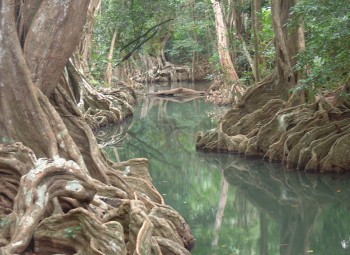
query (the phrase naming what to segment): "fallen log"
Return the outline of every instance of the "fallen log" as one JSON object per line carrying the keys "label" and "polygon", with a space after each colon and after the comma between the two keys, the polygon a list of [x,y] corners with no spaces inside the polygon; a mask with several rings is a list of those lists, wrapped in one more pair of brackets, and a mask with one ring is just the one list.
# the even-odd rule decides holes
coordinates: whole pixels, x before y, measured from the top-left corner
{"label": "fallen log", "polygon": [[208,93],[204,91],[198,91],[186,88],[179,87],[181,88],[176,88],[168,90],[161,91],[147,94],[150,96],[171,96],[169,97],[176,96],[204,96]]}
{"label": "fallen log", "polygon": [[201,95],[197,96],[198,95],[192,95],[190,96],[183,96],[185,97],[177,96],[152,96],[152,99],[157,100],[161,100],[165,102],[165,101],[169,102],[167,101],[178,103],[185,103],[196,99],[202,97]]}

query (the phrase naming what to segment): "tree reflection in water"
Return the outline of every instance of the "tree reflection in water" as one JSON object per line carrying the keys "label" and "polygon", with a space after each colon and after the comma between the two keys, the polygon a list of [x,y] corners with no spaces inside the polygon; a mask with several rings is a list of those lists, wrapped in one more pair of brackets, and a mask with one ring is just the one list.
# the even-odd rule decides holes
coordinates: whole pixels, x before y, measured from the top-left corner
{"label": "tree reflection in water", "polygon": [[350,235],[350,218],[348,214],[350,203],[348,199],[350,192],[349,182],[346,177],[332,176],[323,176],[294,172],[289,172],[282,170],[280,165],[264,163],[265,169],[254,161],[237,158],[224,169],[224,176],[230,184],[238,188],[247,199],[256,207],[263,219],[260,216],[260,221],[269,218],[278,225],[278,236],[271,236],[265,222],[260,222],[261,238],[260,254],[270,254],[267,247],[270,246],[269,237],[278,239],[280,243],[280,254],[286,255],[305,254],[349,254],[349,250],[343,245],[344,239]]}

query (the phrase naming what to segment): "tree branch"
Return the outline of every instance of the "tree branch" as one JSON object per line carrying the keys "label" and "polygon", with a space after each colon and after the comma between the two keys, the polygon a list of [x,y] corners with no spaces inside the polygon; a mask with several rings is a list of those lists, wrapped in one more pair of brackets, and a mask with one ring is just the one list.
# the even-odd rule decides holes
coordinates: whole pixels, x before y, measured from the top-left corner
{"label": "tree branch", "polygon": [[170,18],[170,19],[164,21],[154,26],[149,29],[144,33],[140,36],[128,43],[124,46],[121,48],[120,52],[121,52],[131,45],[137,41],[138,41],[143,37],[144,37],[154,29],[157,28],[162,25],[173,20],[174,20],[174,18]]}

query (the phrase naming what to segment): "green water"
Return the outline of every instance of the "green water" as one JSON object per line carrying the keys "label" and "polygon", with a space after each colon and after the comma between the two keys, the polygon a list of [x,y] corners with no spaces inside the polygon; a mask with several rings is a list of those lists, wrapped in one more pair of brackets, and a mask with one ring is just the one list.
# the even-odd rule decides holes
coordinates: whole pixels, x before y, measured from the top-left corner
{"label": "green water", "polygon": [[350,181],[348,177],[308,175],[283,171],[281,164],[269,164],[260,160],[247,159],[233,155],[204,154],[195,151],[195,132],[209,129],[215,126],[222,111],[218,107],[199,99],[181,103],[149,98],[140,102],[134,117],[122,126],[105,132],[104,140],[110,143],[104,148],[114,160],[125,160],[137,157],[149,158],[151,175],[155,186],[165,198],[166,203],[179,211],[190,225],[197,243],[191,253],[201,255],[276,255],[288,255],[311,254],[325,255],[350,254]]}

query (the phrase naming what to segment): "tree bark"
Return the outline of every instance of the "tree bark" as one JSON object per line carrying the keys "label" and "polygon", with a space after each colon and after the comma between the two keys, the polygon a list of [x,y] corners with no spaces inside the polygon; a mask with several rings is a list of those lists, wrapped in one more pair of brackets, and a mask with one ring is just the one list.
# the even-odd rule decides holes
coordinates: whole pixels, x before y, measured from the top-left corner
{"label": "tree bark", "polygon": [[109,85],[111,85],[112,81],[113,65],[113,57],[116,40],[117,38],[118,28],[116,27],[111,41],[110,48],[108,56],[108,62],[106,72],[106,80]]}
{"label": "tree bark", "polygon": [[215,20],[215,24],[217,39],[217,45],[220,62],[222,70],[224,77],[224,85],[231,84],[231,93],[230,97],[232,101],[237,102],[240,97],[241,97],[245,90],[239,83],[239,78],[232,61],[229,49],[230,49],[229,44],[229,39],[227,26],[222,8],[218,0],[211,0],[214,12]]}
{"label": "tree bark", "polygon": [[[89,2],[88,0],[80,1],[64,1],[57,0],[53,1],[44,1],[40,6],[40,11],[37,12],[30,26],[24,46],[24,53],[28,68],[30,69],[31,78],[34,83],[45,95],[50,96],[58,84],[60,77],[64,68],[79,42],[85,21],[87,9]],[[46,31],[45,39],[42,38],[42,31]],[[74,29],[72,29],[71,24],[74,24]]]}
{"label": "tree bark", "polygon": [[291,17],[290,9],[296,4],[297,0],[271,0],[271,7],[274,30],[275,34],[276,62],[279,79],[283,82],[285,86],[289,89],[293,87],[297,84],[299,78],[297,73],[293,69],[293,67],[296,63],[296,54],[303,50],[304,40],[304,36],[301,30],[295,29],[290,29],[287,24]]}
{"label": "tree bark", "polygon": [[234,82],[239,80],[239,78],[234,67],[230,54],[229,40],[227,26],[224,17],[220,2],[216,0],[211,0],[214,12],[215,18],[215,25],[217,37],[217,42],[218,50],[220,61],[223,71],[226,76],[227,80]]}
{"label": "tree bark", "polygon": [[[63,81],[63,77],[70,77],[65,66],[79,42],[86,16],[89,0],[44,0],[32,5],[21,5],[29,1],[0,0],[0,165],[1,169],[0,174],[0,211],[5,213],[4,220],[6,224],[0,224],[0,254],[21,254],[28,251],[28,246],[36,235],[34,251],[40,254],[64,253],[71,254],[134,254],[148,252],[151,245],[166,249],[171,249],[178,253],[193,246],[193,238],[188,226],[179,214],[171,208],[165,207],[163,198],[153,186],[148,176],[147,160],[143,159],[130,161],[122,164],[113,164],[103,154],[74,99],[74,93],[69,92],[69,86],[78,86],[79,82]],[[111,103],[109,99],[114,98],[115,91],[111,95],[94,94],[99,99],[105,100],[103,105],[118,113],[120,105]],[[169,226],[167,233],[158,241],[158,236],[151,224],[159,226],[165,221]],[[114,209],[118,211],[113,223],[102,218]],[[124,202],[131,205],[126,213],[119,206]],[[71,231],[78,242],[67,242],[67,234],[72,235]],[[78,207],[77,212],[56,217],[51,214],[67,213]],[[124,232],[134,242],[126,246]],[[123,222],[128,221],[133,223],[122,227],[118,220]],[[53,225],[56,229],[55,234],[44,234],[52,231]],[[26,15],[17,9],[27,8]],[[91,228],[98,229],[99,236],[94,232]],[[121,211],[125,213],[124,218],[120,217]],[[79,229],[73,224],[79,224]]]}
{"label": "tree bark", "polygon": [[259,34],[261,31],[262,24],[261,23],[262,8],[262,4],[261,0],[253,0],[252,5],[252,13],[253,25],[254,45],[254,55],[255,77],[255,81],[258,82],[260,81],[260,77],[259,60],[260,56],[259,51],[259,45],[260,41],[259,38]]}
{"label": "tree bark", "polygon": [[90,0],[90,4],[89,5],[88,10],[85,27],[84,26],[84,31],[81,41],[80,39],[79,51],[79,55],[82,56],[77,59],[81,60],[77,63],[74,63],[76,67],[81,72],[85,75],[89,75],[89,63],[88,65],[91,49],[90,51],[93,40],[93,30],[95,19],[96,16],[101,7],[101,0]]}

